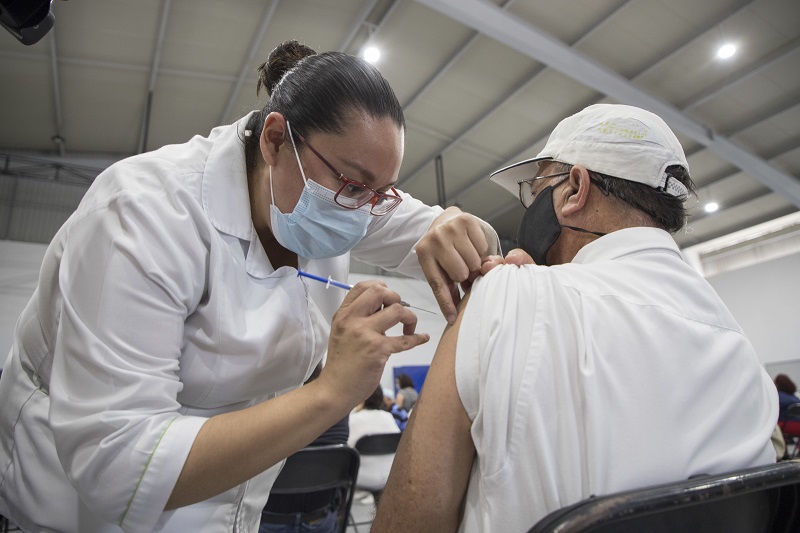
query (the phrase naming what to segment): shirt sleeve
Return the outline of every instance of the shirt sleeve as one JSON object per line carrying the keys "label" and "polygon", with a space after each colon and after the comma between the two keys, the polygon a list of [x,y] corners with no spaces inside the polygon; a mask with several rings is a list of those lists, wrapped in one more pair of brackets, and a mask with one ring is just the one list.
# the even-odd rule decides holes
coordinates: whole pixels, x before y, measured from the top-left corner
{"label": "shirt sleeve", "polygon": [[462,404],[473,423],[472,436],[477,450],[489,450],[487,472],[494,472],[500,469],[508,456],[508,451],[513,443],[514,422],[519,407],[518,400],[523,377],[530,374],[529,357],[535,356],[541,348],[533,345],[537,309],[541,308],[537,301],[536,276],[531,268],[507,265],[494,268],[488,275],[478,279],[473,286],[461,323],[456,348],[456,385]]}
{"label": "shirt sleeve", "polygon": [[120,525],[124,531],[149,531],[154,527],[169,497],[194,440],[206,418],[181,416],[177,396],[182,386],[178,375],[185,319],[199,303],[205,289],[207,249],[194,218],[203,214],[184,190],[166,190],[167,184],[161,189],[130,195],[121,193],[99,206],[77,212],[70,224],[58,278],[63,300],[56,340],[50,395],[51,405],[50,420],[59,458],[67,475],[88,507],[103,517]]}
{"label": "shirt sleeve", "polygon": [[406,193],[398,191],[403,200],[396,209],[384,216],[374,217],[366,235],[351,252],[352,256],[364,262],[419,279],[425,279],[416,254],[416,245],[428,229],[436,217],[444,211],[440,206],[428,206]]}

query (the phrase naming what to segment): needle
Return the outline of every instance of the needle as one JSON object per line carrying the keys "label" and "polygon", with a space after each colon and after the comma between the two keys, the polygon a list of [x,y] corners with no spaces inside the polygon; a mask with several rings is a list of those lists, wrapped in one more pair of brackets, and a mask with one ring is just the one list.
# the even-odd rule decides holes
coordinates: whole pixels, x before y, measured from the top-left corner
{"label": "needle", "polygon": [[[303,271],[298,269],[298,276],[306,277],[326,284],[326,288],[332,286],[346,290],[353,289],[352,285],[331,279],[330,277],[326,278]],[[406,302],[402,301],[398,303],[403,306],[433,314],[437,314],[435,312],[417,307],[409,304]]]}

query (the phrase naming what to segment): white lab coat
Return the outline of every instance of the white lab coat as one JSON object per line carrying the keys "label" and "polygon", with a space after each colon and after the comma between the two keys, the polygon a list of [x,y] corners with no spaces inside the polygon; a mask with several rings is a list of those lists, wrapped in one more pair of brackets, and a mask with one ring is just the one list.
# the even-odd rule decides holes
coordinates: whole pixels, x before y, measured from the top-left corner
{"label": "white lab coat", "polygon": [[[247,116],[233,125],[216,128],[209,135],[120,161],[101,174],[47,249],[36,291],[18,321],[13,345],[0,385],[0,512],[27,530],[76,532],[213,531],[254,531],[279,466],[209,500],[173,511],[162,512],[198,431],[209,416],[248,407],[300,386],[325,353],[331,318],[345,292],[299,278],[294,268],[272,269],[251,221],[242,139]],[[362,260],[417,277],[422,277],[413,247],[441,209],[426,206],[406,195],[393,214],[375,218],[362,242],[352,252]],[[343,281],[348,276],[349,254],[328,260],[300,260],[300,268]]]}

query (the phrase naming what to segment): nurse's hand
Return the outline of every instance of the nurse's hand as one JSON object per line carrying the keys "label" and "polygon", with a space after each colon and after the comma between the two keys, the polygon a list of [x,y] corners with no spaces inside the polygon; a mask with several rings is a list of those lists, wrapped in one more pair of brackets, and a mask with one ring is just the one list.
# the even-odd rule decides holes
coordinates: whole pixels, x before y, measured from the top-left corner
{"label": "nurse's hand", "polygon": [[517,248],[510,251],[505,258],[498,255],[492,255],[487,257],[483,262],[480,269],[480,274],[485,275],[494,268],[500,265],[507,264],[512,264],[518,266],[530,264],[536,264],[532,258],[528,253],[521,249]]}
{"label": "nurse's hand", "polygon": [[496,234],[489,225],[473,215],[463,212],[456,207],[449,207],[436,218],[429,229],[416,246],[419,262],[443,314],[450,324],[454,323],[457,313],[457,306],[460,301],[459,282],[465,291],[479,274],[483,259],[491,253],[496,253],[500,250]]}
{"label": "nurse's hand", "polygon": [[[354,407],[372,394],[380,381],[386,363],[392,354],[405,351],[426,342],[431,338],[428,334],[415,333],[417,318],[413,312],[400,304],[401,298],[397,293],[391,290],[382,282],[368,281],[356,284],[349,292],[332,319],[326,364],[318,380],[325,381],[335,388],[337,396],[345,395]],[[403,335],[387,336],[386,331],[399,323],[403,323]]]}

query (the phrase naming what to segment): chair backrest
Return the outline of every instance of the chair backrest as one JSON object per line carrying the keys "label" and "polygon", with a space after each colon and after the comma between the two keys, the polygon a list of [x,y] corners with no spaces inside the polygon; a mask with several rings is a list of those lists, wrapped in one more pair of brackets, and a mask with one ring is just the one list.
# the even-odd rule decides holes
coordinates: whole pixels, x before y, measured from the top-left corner
{"label": "chair backrest", "polygon": [[346,520],[350,513],[360,461],[359,454],[352,448],[342,444],[304,448],[289,457],[273,485],[270,494],[306,494],[326,490],[340,488],[344,493],[343,501],[338,513],[340,518],[341,532],[345,531],[347,525]]}
{"label": "chair backrest", "polygon": [[399,432],[395,433],[383,433],[366,435],[358,439],[355,445],[355,449],[362,455],[388,455],[396,452],[402,433]]}
{"label": "chair backrest", "polygon": [[624,533],[646,531],[650,533],[663,533],[676,531],[744,533],[757,532],[800,532],[800,461],[784,461],[777,463],[733,472],[721,475],[694,477],[688,480],[587,499],[549,514],[538,522],[528,533],[613,533]]}
{"label": "chair backrest", "polygon": [[402,433],[401,432],[389,433],[371,434],[360,437],[355,444],[355,449],[362,457],[362,463],[363,467],[359,473],[356,487],[371,492],[377,503],[381,495],[391,469],[394,458]]}

